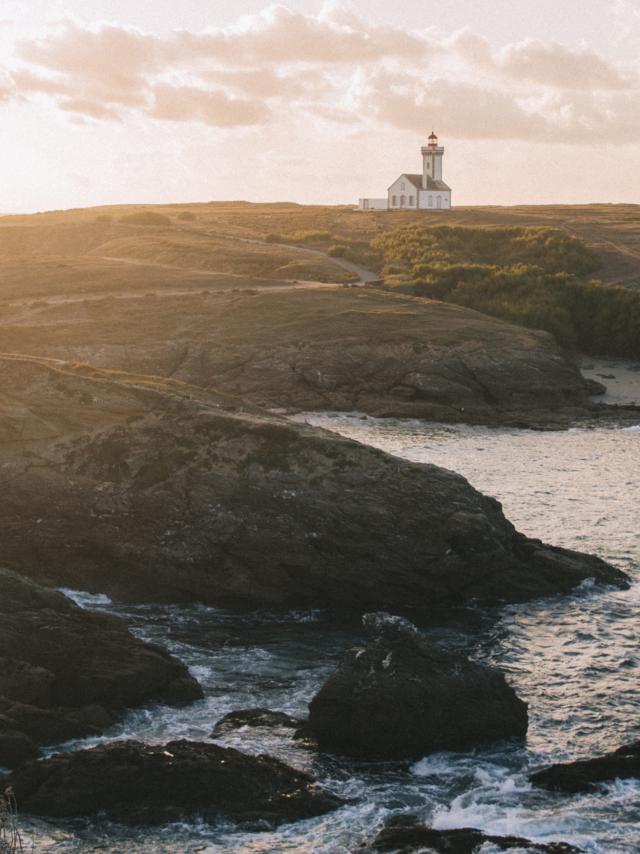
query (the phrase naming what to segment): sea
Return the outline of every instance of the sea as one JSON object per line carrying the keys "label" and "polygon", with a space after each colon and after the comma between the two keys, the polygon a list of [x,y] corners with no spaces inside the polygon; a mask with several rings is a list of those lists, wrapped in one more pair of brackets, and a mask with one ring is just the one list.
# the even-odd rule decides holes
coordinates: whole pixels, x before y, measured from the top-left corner
{"label": "sea", "polygon": [[[388,817],[410,813],[439,829],[474,826],[492,834],[515,834],[538,842],[567,841],[592,854],[640,853],[640,780],[614,781],[589,794],[554,794],[530,786],[528,772],[554,762],[595,755],[640,738],[640,425],[550,432],[447,425],[408,420],[378,419],[357,414],[309,413],[300,419],[413,461],[433,463],[461,473],[478,489],[500,500],[508,518],[525,534],[559,545],[594,553],[626,571],[633,581],[629,590],[614,590],[586,582],[572,594],[488,609],[471,604],[451,612],[426,613],[421,629],[435,641],[502,670],[521,698],[529,704],[530,724],[526,742],[504,742],[466,753],[436,753],[409,763],[368,763],[314,753],[294,742],[287,730],[245,729],[226,736],[219,742],[250,753],[269,753],[313,774],[322,784],[349,801],[338,811],[320,818],[274,827],[238,824],[191,822],[150,829],[126,829],[102,820],[65,822],[22,821],[26,851],[120,854],[182,854],[186,852],[249,854],[347,854],[372,837]],[[364,639],[359,621],[323,611],[234,611],[202,606],[116,605],[105,596],[65,591],[84,607],[124,616],[138,637],[161,644],[185,662],[204,687],[206,698],[183,710],[157,704],[131,712],[102,737],[57,746],[53,752],[127,737],[160,743],[175,738],[208,739],[217,720],[232,710],[261,706],[303,717],[309,701],[346,650]]]}

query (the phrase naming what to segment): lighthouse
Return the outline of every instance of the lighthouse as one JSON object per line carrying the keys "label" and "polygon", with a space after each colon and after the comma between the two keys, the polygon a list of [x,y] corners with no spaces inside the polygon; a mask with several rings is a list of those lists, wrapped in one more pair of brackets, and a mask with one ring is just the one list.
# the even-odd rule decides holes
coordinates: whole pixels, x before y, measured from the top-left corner
{"label": "lighthouse", "polygon": [[364,198],[359,200],[359,209],[364,210],[394,210],[401,209],[433,211],[450,209],[451,205],[451,189],[443,180],[443,158],[445,149],[439,143],[437,134],[433,130],[428,137],[426,145],[421,147],[422,161],[422,174],[403,173],[388,189],[386,198]]}
{"label": "lighthouse", "polygon": [[422,189],[427,191],[430,178],[436,181],[442,181],[442,161],[444,153],[444,147],[438,145],[438,136],[432,131],[428,138],[428,144],[422,147],[421,150],[423,161],[423,172]]}

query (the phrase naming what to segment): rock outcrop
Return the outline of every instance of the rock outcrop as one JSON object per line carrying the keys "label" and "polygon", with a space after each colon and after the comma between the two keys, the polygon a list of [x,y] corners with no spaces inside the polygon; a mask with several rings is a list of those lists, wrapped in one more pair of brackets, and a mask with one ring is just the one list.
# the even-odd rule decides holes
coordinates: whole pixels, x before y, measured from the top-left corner
{"label": "rock outcrop", "polygon": [[233,292],[172,294],[172,287],[154,292],[155,299],[116,299],[121,271],[112,271],[115,293],[100,301],[67,301],[16,309],[15,329],[6,316],[0,333],[0,350],[26,352],[133,372],[168,376],[236,395],[264,407],[281,407],[291,411],[359,411],[378,416],[393,416],[466,423],[562,426],[593,414],[593,387],[547,333],[525,329],[459,306],[369,289],[243,289],[241,279]]}
{"label": "rock outcrop", "polygon": [[640,742],[633,742],[603,756],[594,758],[565,763],[556,764],[531,774],[529,778],[533,784],[550,789],[567,792],[577,792],[592,791],[601,783],[610,782],[615,779],[640,778]]}
{"label": "rock outcrop", "polygon": [[99,733],[111,723],[118,712],[153,700],[181,704],[200,698],[202,691],[185,666],[163,650],[134,638],[120,618],[85,611],[59,592],[44,588],[10,571],[0,570],[0,759],[0,766],[13,767],[39,754],[38,746]]}
{"label": "rock outcrop", "polygon": [[0,358],[0,404],[7,414],[0,425],[0,467],[6,488],[0,511],[4,563],[43,582],[145,601],[200,601],[222,605],[238,604],[404,610],[477,599],[487,602],[518,601],[570,590],[586,578],[625,586],[627,576],[598,559],[526,539],[506,520],[498,502],[475,491],[464,478],[438,467],[412,463],[319,429],[291,423],[235,399],[177,382],[28,359]]}
{"label": "rock outcrop", "polygon": [[547,854],[580,854],[581,849],[564,842],[538,843],[521,837],[492,835],[473,828],[464,828],[448,830],[437,830],[424,825],[416,817],[403,815],[390,819],[372,843],[359,849],[358,854],[373,854],[377,852],[393,852],[393,854],[432,854],[473,854],[484,849],[483,845],[490,845],[492,850],[506,851],[515,849],[519,852],[547,852]]}
{"label": "rock outcrop", "polygon": [[419,757],[434,751],[467,749],[495,740],[526,736],[527,708],[498,671],[472,662],[462,655],[449,652],[429,642],[406,620],[384,614],[366,614],[362,621],[370,636],[367,647],[351,649],[310,703],[307,732],[314,736],[320,748],[346,754],[374,758],[398,759]]}
{"label": "rock outcrop", "polygon": [[29,763],[3,780],[4,784],[12,786],[23,813],[46,817],[90,816],[100,813],[125,824],[158,824],[192,818],[216,819],[222,816],[236,820],[282,822],[322,815],[343,805],[340,799],[318,787],[311,777],[265,755],[250,756],[233,749],[211,744],[180,740],[161,745],[148,745],[134,741],[117,742]]}

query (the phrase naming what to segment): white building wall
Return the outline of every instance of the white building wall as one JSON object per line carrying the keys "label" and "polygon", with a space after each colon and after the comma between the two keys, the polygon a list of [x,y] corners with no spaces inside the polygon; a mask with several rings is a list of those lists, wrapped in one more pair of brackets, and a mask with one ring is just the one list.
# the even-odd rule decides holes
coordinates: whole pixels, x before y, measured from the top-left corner
{"label": "white building wall", "polygon": [[451,208],[451,191],[430,191],[420,190],[420,209],[430,210],[447,209]]}
{"label": "white building wall", "polygon": [[360,210],[387,210],[388,206],[388,199],[386,198],[367,198],[359,199],[358,206]]}
{"label": "white building wall", "polygon": [[417,209],[419,206],[419,191],[409,179],[405,176],[401,176],[389,187],[388,194],[388,203],[389,209]]}

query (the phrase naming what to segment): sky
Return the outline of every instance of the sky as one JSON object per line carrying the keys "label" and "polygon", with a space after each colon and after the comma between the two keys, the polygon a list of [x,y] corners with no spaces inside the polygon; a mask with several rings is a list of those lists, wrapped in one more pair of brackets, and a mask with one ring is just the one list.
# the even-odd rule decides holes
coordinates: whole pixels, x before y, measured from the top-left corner
{"label": "sky", "polygon": [[159,203],[234,199],[312,203],[355,203],[360,196],[381,196],[401,172],[421,172],[420,147],[434,129],[445,147],[444,178],[453,188],[453,205],[618,202],[640,203],[640,0],[398,0],[283,0],[278,4],[259,0],[11,0],[0,3],[0,211],[10,213],[123,203]]}

